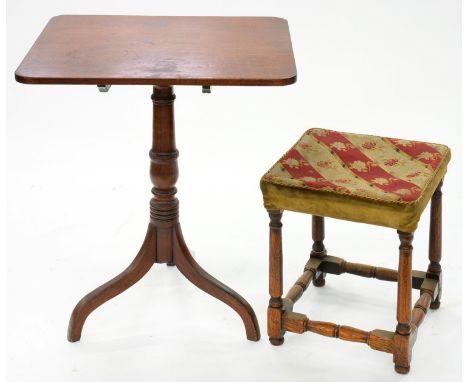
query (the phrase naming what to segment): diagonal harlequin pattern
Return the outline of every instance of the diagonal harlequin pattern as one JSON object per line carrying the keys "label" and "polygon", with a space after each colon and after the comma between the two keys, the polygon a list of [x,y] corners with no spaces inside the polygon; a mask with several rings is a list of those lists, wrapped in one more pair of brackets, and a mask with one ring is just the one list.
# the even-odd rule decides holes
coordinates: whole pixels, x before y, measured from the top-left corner
{"label": "diagonal harlequin pattern", "polygon": [[[317,139],[317,141],[321,143],[333,151],[336,155],[350,171],[350,172],[366,181],[370,185],[383,191],[396,194],[404,201],[410,201],[415,200],[421,195],[421,188],[415,184],[396,177],[386,171],[379,164],[379,162],[373,160],[363,153],[360,149],[347,139],[344,134],[333,131],[329,131],[325,134],[321,131],[310,131],[310,135]],[[363,144],[369,146],[374,145],[371,140]],[[390,158],[389,161],[398,161],[394,158]]]}
{"label": "diagonal harlequin pattern", "polygon": [[337,190],[341,187],[326,179],[313,167],[309,163],[297,150],[293,148],[289,151],[287,156],[281,160],[281,164],[286,171],[295,178],[299,178],[306,186],[317,189],[322,189]]}
{"label": "diagonal harlequin pattern", "polygon": [[352,196],[389,202],[410,203],[419,199],[442,161],[450,152],[449,148],[443,145],[389,138],[340,132],[315,128],[307,131],[295,145],[263,176],[262,181],[299,188],[332,192]]}
{"label": "diagonal harlequin pattern", "polygon": [[386,138],[387,141],[412,158],[416,159],[422,163],[426,164],[431,166],[433,170],[436,170],[440,163],[443,157],[444,150],[439,150],[436,148],[442,149],[441,145],[430,144],[426,143],[390,138]]}
{"label": "diagonal harlequin pattern", "polygon": [[445,174],[450,157],[450,149],[444,145],[350,133],[315,128],[307,131],[300,139],[262,178],[260,184],[262,190],[265,208],[272,210],[287,210],[395,228],[404,232],[413,232],[416,228],[421,215],[435,190]]}

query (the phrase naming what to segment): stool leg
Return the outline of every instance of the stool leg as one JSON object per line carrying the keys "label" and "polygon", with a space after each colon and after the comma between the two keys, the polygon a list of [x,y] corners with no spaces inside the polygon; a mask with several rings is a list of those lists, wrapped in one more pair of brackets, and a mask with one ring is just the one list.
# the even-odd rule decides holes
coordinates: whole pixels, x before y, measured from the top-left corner
{"label": "stool leg", "polygon": [[[326,256],[326,251],[325,247],[323,243],[324,237],[324,217],[312,215],[312,233],[313,245],[310,257],[322,258]],[[317,287],[323,287],[325,284],[325,279],[326,273],[322,272],[317,272],[317,276],[314,276],[313,281],[313,285]]]}
{"label": "stool leg", "polygon": [[397,312],[397,320],[398,322],[394,338],[394,360],[396,373],[404,374],[408,373],[410,369],[411,353],[411,347],[410,340],[411,328],[410,324],[412,315],[411,297],[412,287],[412,246],[413,234],[399,231],[397,231],[400,239],[399,256],[398,279]]}
{"label": "stool leg", "polygon": [[431,200],[431,202],[429,244],[429,257],[430,263],[427,272],[429,277],[438,279],[438,294],[436,299],[431,303],[430,308],[433,309],[438,309],[440,305],[440,301],[442,290],[442,271],[440,263],[442,252],[442,193],[441,188],[443,183],[442,180],[434,193]]}
{"label": "stool leg", "polygon": [[281,330],[283,281],[282,280],[282,234],[281,230],[282,226],[281,220],[282,216],[282,211],[278,210],[268,210],[270,219],[269,256],[269,291],[270,297],[268,311],[268,332],[270,343],[277,346],[283,344],[284,340],[284,331]]}

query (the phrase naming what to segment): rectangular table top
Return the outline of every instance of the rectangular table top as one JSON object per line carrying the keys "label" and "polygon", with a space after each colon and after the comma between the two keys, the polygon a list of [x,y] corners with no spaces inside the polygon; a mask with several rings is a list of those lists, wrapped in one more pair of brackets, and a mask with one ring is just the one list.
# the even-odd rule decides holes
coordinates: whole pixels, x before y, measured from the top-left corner
{"label": "rectangular table top", "polygon": [[88,84],[101,85],[110,84],[195,85],[286,85],[296,82],[296,69],[287,20],[271,17],[202,17],[62,15],[51,19],[16,71],[15,76],[17,81],[30,84]]}

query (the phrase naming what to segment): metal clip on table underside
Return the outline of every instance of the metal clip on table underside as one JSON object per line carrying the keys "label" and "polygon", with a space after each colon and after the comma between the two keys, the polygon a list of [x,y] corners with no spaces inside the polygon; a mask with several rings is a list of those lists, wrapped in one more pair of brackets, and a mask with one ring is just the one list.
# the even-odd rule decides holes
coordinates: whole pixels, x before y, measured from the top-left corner
{"label": "metal clip on table underside", "polygon": [[97,85],[98,88],[100,92],[108,92],[111,86],[112,85]]}

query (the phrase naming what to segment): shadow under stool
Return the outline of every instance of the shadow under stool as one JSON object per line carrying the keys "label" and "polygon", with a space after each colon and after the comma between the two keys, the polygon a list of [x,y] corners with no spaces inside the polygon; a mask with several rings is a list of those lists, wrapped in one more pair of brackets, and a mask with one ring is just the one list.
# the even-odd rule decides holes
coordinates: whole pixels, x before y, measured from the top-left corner
{"label": "shadow under stool", "polygon": [[[283,345],[285,332],[302,333],[307,331],[348,341],[365,343],[373,349],[393,354],[395,369],[398,373],[409,373],[412,349],[416,339],[418,328],[423,321],[429,307],[435,309],[439,308],[442,288],[441,254],[442,224],[442,198],[441,187],[450,157],[450,149],[444,145],[358,134],[354,134],[314,128],[306,131],[299,141],[260,179],[265,207],[270,215],[269,281],[268,334],[272,345]],[[318,287],[324,286],[326,273],[338,275],[345,273],[382,280],[397,282],[397,323],[395,331],[373,330],[369,332],[347,326],[312,320],[305,315],[293,311],[294,306],[311,282]],[[396,229],[400,240],[398,270],[383,268],[348,262],[343,259],[328,255],[324,245],[324,217],[328,217],[388,227]],[[312,214],[312,250],[302,275],[283,298],[281,221],[283,210]],[[429,248],[429,266],[426,272],[412,270],[412,239],[420,217],[431,198]],[[420,289],[420,296],[412,309],[411,288]]]}

